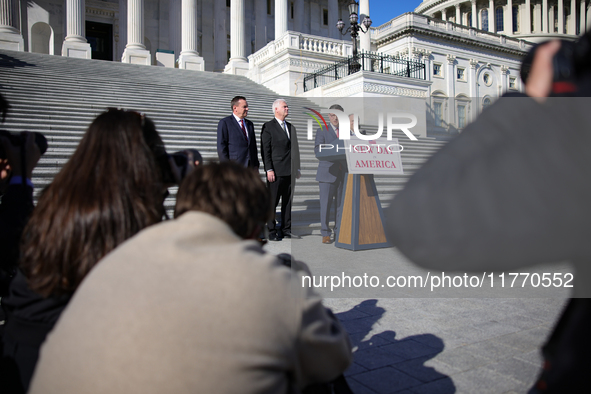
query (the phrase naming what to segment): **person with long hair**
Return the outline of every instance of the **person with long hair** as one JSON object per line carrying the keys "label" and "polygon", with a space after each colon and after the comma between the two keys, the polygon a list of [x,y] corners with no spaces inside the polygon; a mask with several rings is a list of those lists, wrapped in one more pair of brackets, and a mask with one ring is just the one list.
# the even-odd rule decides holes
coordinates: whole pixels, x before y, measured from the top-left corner
{"label": "person with long hair", "polygon": [[37,205],[22,235],[20,269],[11,284],[9,296],[2,300],[7,317],[3,338],[3,375],[10,381],[3,385],[13,392],[26,392],[38,358],[40,347],[75,291],[85,277],[102,258],[120,244],[144,228],[161,221],[164,212],[163,203],[165,187],[158,161],[166,156],[163,144],[152,122],[136,112],[111,109],[100,115],[92,122],[73,155],[48,187],[42,192]]}

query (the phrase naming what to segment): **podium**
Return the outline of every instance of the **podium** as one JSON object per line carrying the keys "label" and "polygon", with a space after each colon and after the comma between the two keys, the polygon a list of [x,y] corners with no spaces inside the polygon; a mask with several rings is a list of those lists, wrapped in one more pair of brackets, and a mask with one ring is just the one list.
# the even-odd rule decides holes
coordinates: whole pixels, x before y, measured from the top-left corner
{"label": "podium", "polygon": [[[341,200],[341,207],[338,211],[336,220],[338,231],[335,238],[335,247],[356,251],[390,247],[386,236],[384,215],[375,183],[373,174],[348,173],[344,174],[344,182]],[[347,149],[342,140],[332,142],[334,149],[328,149],[323,152],[319,152],[315,155],[321,160],[336,161],[343,161],[347,159]],[[396,162],[402,172],[399,153]],[[378,153],[370,153],[375,158]],[[348,170],[351,166],[347,165]]]}
{"label": "podium", "polygon": [[369,174],[345,174],[342,199],[342,205],[337,217],[338,233],[335,239],[335,246],[355,251],[389,247],[384,228],[384,217],[373,175]]}

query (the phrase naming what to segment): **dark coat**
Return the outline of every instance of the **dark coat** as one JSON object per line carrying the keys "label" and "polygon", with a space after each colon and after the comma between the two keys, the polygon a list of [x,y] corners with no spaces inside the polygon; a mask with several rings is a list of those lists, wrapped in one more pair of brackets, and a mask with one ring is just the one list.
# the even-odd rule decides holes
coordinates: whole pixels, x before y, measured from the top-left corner
{"label": "dark coat", "polygon": [[220,161],[232,160],[249,167],[258,168],[260,165],[258,158],[258,153],[256,140],[253,123],[249,119],[244,119],[249,138],[247,141],[239,124],[233,115],[231,115],[220,120],[217,129],[217,150]]}
{"label": "dark coat", "polygon": [[296,129],[291,123],[287,122],[286,123],[290,136],[289,138],[277,120],[275,118],[264,124],[261,131],[261,143],[262,155],[265,171],[274,170],[276,176],[287,176],[294,175],[300,168],[300,155]]}

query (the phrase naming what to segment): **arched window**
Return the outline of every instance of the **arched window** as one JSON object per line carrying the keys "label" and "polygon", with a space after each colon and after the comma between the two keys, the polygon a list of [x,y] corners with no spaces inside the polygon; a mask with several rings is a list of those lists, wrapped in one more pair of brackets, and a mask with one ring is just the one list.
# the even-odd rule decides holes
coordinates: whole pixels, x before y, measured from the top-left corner
{"label": "arched window", "polygon": [[481,12],[481,22],[482,30],[488,31],[489,30],[488,19],[488,11],[487,9],[483,9]]}
{"label": "arched window", "polygon": [[490,98],[486,97],[485,99],[484,97],[483,104],[483,110],[487,108],[487,107],[491,105],[491,101]]}
{"label": "arched window", "polygon": [[518,32],[519,30],[519,6],[513,6],[512,9],[512,16],[513,32]]}
{"label": "arched window", "polygon": [[503,16],[503,8],[501,7],[497,7],[495,10],[495,18],[496,30],[497,32],[502,31],[504,31]]}

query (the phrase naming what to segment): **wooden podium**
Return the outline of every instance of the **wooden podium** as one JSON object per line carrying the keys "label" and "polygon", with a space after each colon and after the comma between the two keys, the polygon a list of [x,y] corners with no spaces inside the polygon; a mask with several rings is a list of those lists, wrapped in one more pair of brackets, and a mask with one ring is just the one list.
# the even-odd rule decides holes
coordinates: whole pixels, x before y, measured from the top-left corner
{"label": "wooden podium", "polygon": [[[373,174],[353,174],[346,172],[344,181],[341,208],[338,213],[336,220],[338,231],[334,246],[355,251],[391,247],[387,240],[384,225],[385,221]],[[331,147],[316,153],[316,157],[320,160],[337,161],[344,161],[343,165],[347,166],[345,150],[347,151],[342,140],[336,140],[327,145]],[[402,165],[398,154],[397,161],[400,173],[402,173]],[[397,139],[392,139],[393,144],[397,144]]]}
{"label": "wooden podium", "polygon": [[389,247],[384,228],[384,217],[373,175],[351,174],[345,174],[343,189],[342,206],[337,218],[338,228],[338,234],[334,246],[355,251]]}

